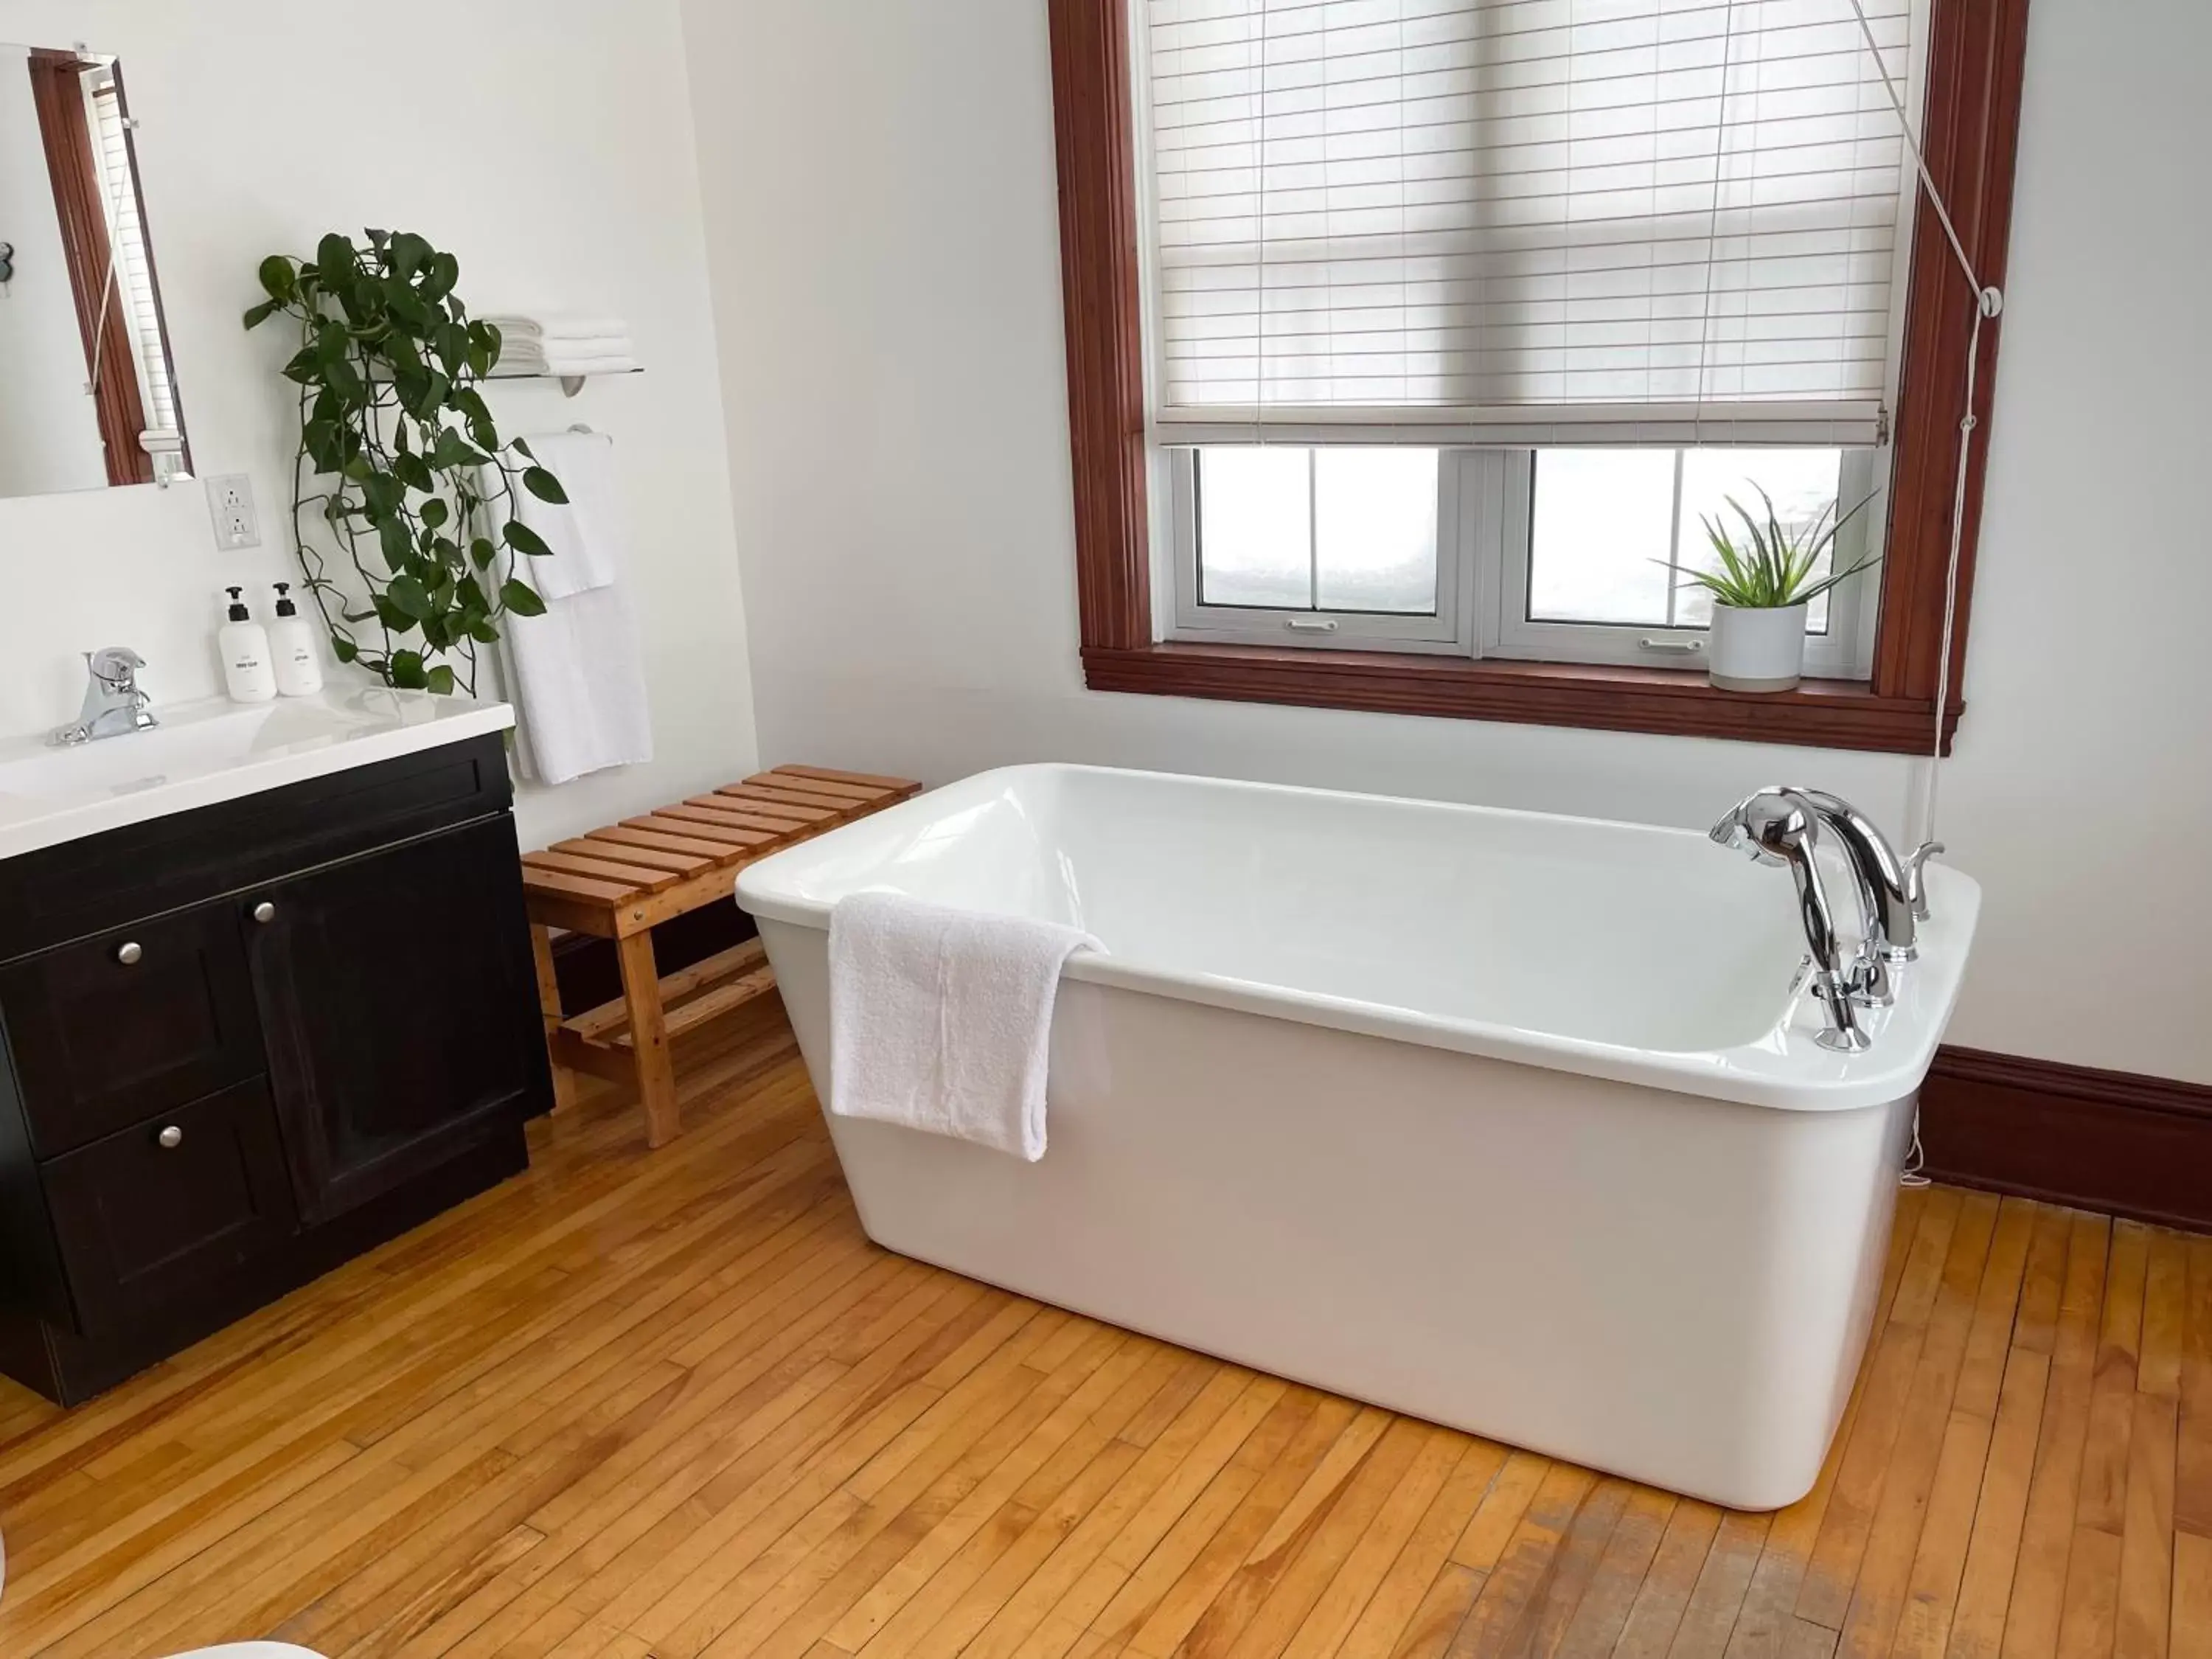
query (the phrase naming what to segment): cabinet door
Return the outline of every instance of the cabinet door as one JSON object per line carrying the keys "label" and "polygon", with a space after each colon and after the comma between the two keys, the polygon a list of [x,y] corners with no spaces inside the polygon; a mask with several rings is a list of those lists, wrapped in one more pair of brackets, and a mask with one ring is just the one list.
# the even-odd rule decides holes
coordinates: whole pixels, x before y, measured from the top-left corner
{"label": "cabinet door", "polygon": [[290,1240],[296,1230],[293,1200],[265,1082],[256,1079],[70,1153],[43,1166],[42,1175],[70,1290],[82,1331],[94,1336],[124,1329],[135,1319],[217,1292],[224,1277]]}
{"label": "cabinet door", "polygon": [[281,1127],[303,1222],[311,1226],[358,1206],[513,1126],[549,1087],[513,824],[503,816],[246,893],[239,902]]}
{"label": "cabinet door", "polygon": [[0,968],[0,994],[26,1111],[40,1156],[51,1158],[261,1073],[261,1040],[234,905],[218,901],[64,945]]}

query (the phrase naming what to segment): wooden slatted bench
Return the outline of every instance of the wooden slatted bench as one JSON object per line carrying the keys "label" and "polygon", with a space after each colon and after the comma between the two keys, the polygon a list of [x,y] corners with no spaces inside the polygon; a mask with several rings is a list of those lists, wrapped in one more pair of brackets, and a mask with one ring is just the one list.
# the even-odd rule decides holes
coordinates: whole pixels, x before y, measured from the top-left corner
{"label": "wooden slatted bench", "polygon": [[[681,1131],[669,1046],[672,1037],[773,990],[775,978],[757,939],[663,977],[657,970],[651,932],[655,924],[710,904],[732,902],[736,875],[748,863],[907,799],[921,787],[915,781],[801,766],[783,767],[522,856],[523,874],[557,1109],[571,1103],[576,1071],[636,1085],[646,1117],[648,1145],[661,1146]],[[550,938],[556,928],[608,939],[616,944],[623,989],[622,997],[571,1018],[563,1015],[554,972]]]}

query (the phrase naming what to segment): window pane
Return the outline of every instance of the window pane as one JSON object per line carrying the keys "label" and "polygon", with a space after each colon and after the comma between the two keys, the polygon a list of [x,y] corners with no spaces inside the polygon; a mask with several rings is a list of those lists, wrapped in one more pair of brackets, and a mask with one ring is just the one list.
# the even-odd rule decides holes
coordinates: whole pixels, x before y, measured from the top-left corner
{"label": "window pane", "polygon": [[[1717,563],[1705,521],[1719,525],[1739,546],[1749,538],[1742,520],[1728,502],[1731,497],[1763,525],[1766,515],[1760,489],[1771,497],[1775,514],[1786,532],[1801,532],[1838,501],[1842,456],[1839,449],[1695,449],[1684,452],[1679,561],[1684,569],[1712,568]],[[1676,618],[1682,626],[1703,628],[1711,623],[1711,597],[1702,587],[1686,584],[1680,591]],[[1828,595],[1815,599],[1808,614],[1808,633],[1826,632]],[[1815,568],[1824,575],[1832,567],[1832,557],[1826,554]]]}
{"label": "window pane", "polygon": [[1273,447],[1207,447],[1197,457],[1200,604],[1310,610],[1313,605],[1310,479],[1310,450]]}
{"label": "window pane", "polygon": [[1675,453],[1670,450],[1545,450],[1536,457],[1531,527],[1528,612],[1530,620],[1633,623],[1663,627],[1668,617],[1669,555],[1673,518]]}
{"label": "window pane", "polygon": [[1435,449],[1325,448],[1314,452],[1317,606],[1328,610],[1433,615],[1437,605],[1437,520],[1438,456]]}

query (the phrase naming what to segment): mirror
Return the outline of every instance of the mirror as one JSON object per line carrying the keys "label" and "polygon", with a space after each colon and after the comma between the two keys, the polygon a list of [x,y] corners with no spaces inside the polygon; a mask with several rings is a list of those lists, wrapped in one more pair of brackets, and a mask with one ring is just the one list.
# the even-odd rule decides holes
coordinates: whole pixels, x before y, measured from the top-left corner
{"label": "mirror", "polygon": [[120,66],[114,58],[78,52],[0,45],[0,497],[161,482],[188,474],[190,463],[137,173],[133,133]]}

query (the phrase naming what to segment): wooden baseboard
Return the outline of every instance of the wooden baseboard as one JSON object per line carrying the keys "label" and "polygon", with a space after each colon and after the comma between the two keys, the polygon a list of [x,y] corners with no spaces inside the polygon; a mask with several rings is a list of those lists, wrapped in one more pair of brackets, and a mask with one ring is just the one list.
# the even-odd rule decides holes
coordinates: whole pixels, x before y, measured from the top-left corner
{"label": "wooden baseboard", "polygon": [[2212,1086],[1947,1046],[1940,1050],[1922,1091],[1922,1132],[1927,1172],[1938,1180],[2039,1199],[2197,1231],[2212,1231]]}

